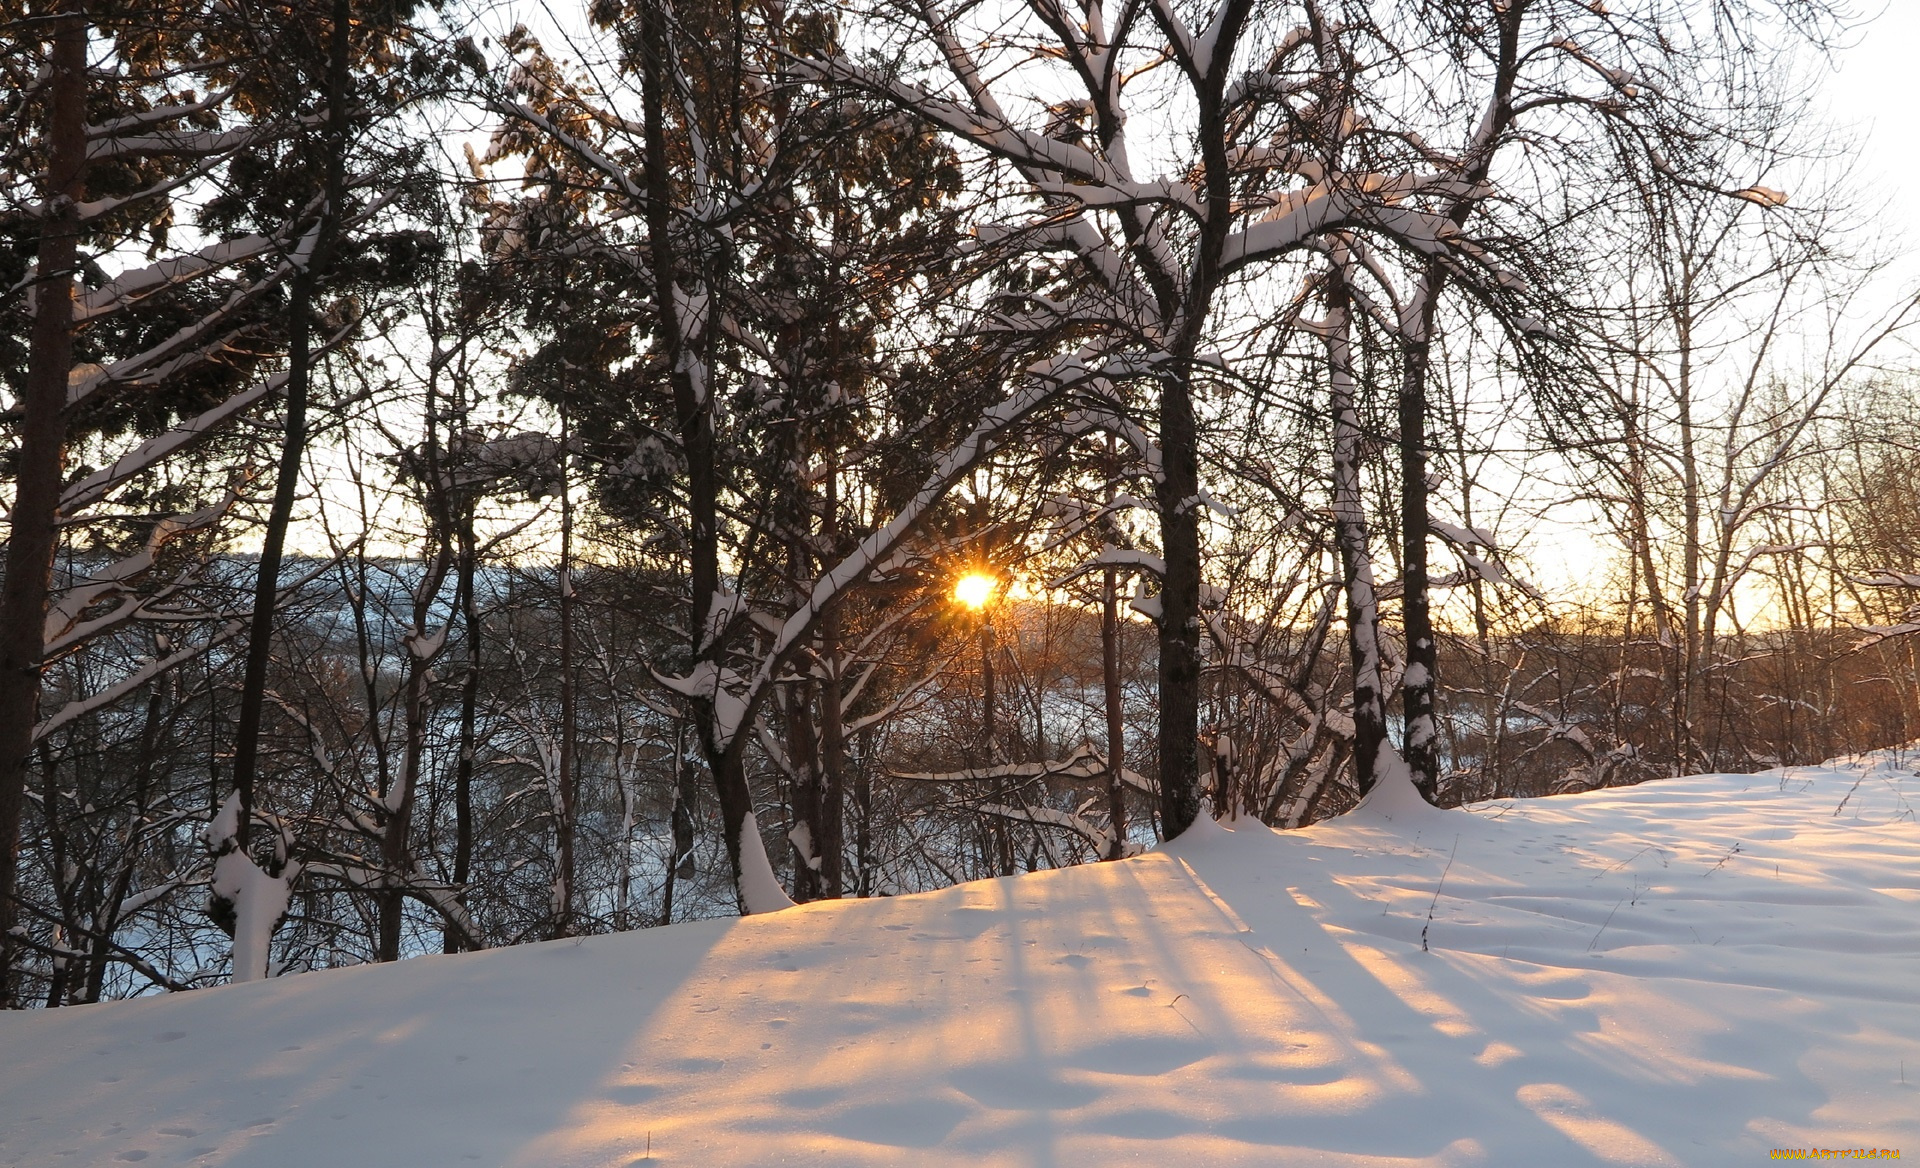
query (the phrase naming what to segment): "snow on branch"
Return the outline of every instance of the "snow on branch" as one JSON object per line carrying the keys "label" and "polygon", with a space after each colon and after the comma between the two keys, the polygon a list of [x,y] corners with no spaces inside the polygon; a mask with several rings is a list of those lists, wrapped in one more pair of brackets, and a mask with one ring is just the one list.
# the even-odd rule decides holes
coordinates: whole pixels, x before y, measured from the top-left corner
{"label": "snow on branch", "polygon": [[1499,586],[1513,587],[1535,602],[1542,604],[1548,603],[1544,593],[1527,581],[1510,573],[1501,561],[1491,556],[1484,559],[1462,548],[1456,547],[1456,553],[1469,570],[1486,582]]}
{"label": "snow on branch", "polygon": [[1040,192],[1053,188],[1083,203],[1114,207],[1172,206],[1198,219],[1204,217],[1204,200],[1190,184],[1171,180],[1135,181],[1119,166],[1091,149],[1014,125],[996,108],[982,105],[976,93],[976,109],[842,56],[822,61],[797,60],[795,70],[815,81],[847,83],[880,95],[992,155],[1014,164]]}
{"label": "snow on branch", "polygon": [[182,119],[217,107],[225,103],[236,91],[235,86],[210,92],[198,100],[182,103],[174,103],[122,116],[107,122],[90,125],[85,129],[88,139],[102,139],[116,137],[128,132]]}
{"label": "snow on branch", "polygon": [[283,823],[268,821],[276,831],[273,863],[263,867],[239,845],[240,792],[231,792],[205,830],[205,841],[215,860],[210,885],[218,914],[223,906],[230,915],[233,940],[231,981],[238,982],[263,979],[271,974],[271,937],[288,913],[293,884],[303,869],[299,861],[288,858],[292,842]]}
{"label": "snow on branch", "polygon": [[1274,208],[1253,225],[1229,235],[1222,247],[1221,265],[1228,272],[1267,259],[1276,258],[1341,225],[1374,229],[1425,255],[1448,256],[1459,250],[1459,231],[1446,215],[1395,205],[1416,194],[1444,193],[1461,185],[1441,178],[1408,174],[1399,176],[1340,176],[1339,183],[1322,182],[1276,197]]}
{"label": "snow on branch", "polygon": [[1487,529],[1455,524],[1435,518],[1429,517],[1428,526],[1436,534],[1457,547],[1469,549],[1476,546],[1490,551],[1497,546],[1497,538]]}
{"label": "snow on branch", "polygon": [[186,157],[203,157],[228,154],[262,144],[287,135],[287,127],[276,122],[265,126],[248,126],[225,131],[186,130],[176,131],[160,131],[143,135],[98,137],[88,144],[86,158],[91,163],[116,159],[162,155]]}
{"label": "snow on branch", "polygon": [[[65,489],[60,502],[60,515],[70,518],[84,508],[100,500],[133,477],[152,468],[168,458],[201,443],[255,404],[283,390],[288,376],[283,371],[257,381],[199,415],[166,432],[144,442],[109,465]],[[358,325],[357,316],[317,348],[319,353],[330,351],[346,340]]]}
{"label": "snow on branch", "polygon": [[1163,558],[1137,549],[1121,548],[1108,544],[1095,556],[1075,566],[1067,572],[1049,583],[1049,588],[1061,588],[1082,577],[1109,567],[1129,569],[1164,578],[1166,566]]}
{"label": "snow on branch", "polygon": [[239,635],[246,629],[246,622],[236,620],[228,623],[205,642],[184,647],[165,657],[148,661],[132,674],[113,685],[92,695],[68,703],[33,727],[33,741],[37,743],[53,732],[81,717],[111,705],[176,667]]}
{"label": "snow on branch", "polygon": [[1776,189],[1758,185],[1754,185],[1731,193],[1732,197],[1769,209],[1786,206],[1789,200],[1786,193]]}
{"label": "snow on branch", "polygon": [[145,267],[124,272],[102,286],[88,290],[78,298],[75,313],[75,324],[99,319],[148,297],[273,251],[280,247],[280,241],[265,235],[251,235],[208,246],[190,254],[174,256]]}
{"label": "snow on branch", "polygon": [[[984,803],[975,808],[979,813],[1036,826],[1064,829],[1086,840],[1097,855],[1107,855],[1112,851],[1113,834],[1106,826],[1079,815],[1047,807],[1020,806],[1016,807],[994,803]],[[1137,846],[1127,845],[1122,854],[1138,854]]]}
{"label": "snow on branch", "polygon": [[[229,512],[240,496],[230,489],[222,501],[194,513],[170,517],[155,525],[141,550],[104,568],[71,588],[60,602],[50,607],[43,632],[44,655],[50,659],[101,633],[135,618],[148,600],[132,597],[131,584],[152,569],[161,550],[178,538],[213,526]],[[96,605],[113,598],[132,598],[108,612],[83,621],[84,614]]]}
{"label": "snow on branch", "polygon": [[[1045,779],[1090,780],[1107,776],[1108,768],[1105,758],[1090,745],[1084,743],[1066,758],[1048,762],[1003,764],[991,767],[969,768],[947,772],[911,772],[889,771],[888,776],[895,780],[946,785],[961,785],[984,782]],[[1124,783],[1144,793],[1153,794],[1155,789],[1145,777],[1123,767],[1121,777]]]}
{"label": "snow on branch", "polygon": [[[221,305],[140,352],[105,366],[78,366],[69,377],[68,406],[77,406],[108,385],[151,386],[201,363],[219,357],[233,348],[233,334],[221,334],[221,328],[242,315],[243,310],[286,280],[306,262],[317,239],[317,222],[291,253],[284,253],[273,269],[253,282],[236,288]],[[368,223],[392,201],[398,192],[388,192],[369,202],[339,227],[348,231]],[[261,254],[278,250],[278,243]]]}

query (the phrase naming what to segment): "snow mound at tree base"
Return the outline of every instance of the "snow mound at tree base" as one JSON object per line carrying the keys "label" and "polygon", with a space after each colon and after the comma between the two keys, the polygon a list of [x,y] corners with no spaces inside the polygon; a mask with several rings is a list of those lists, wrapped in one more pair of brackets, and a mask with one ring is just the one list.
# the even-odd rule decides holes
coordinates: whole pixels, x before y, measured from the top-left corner
{"label": "snow mound at tree base", "polygon": [[978,883],[920,896],[811,905],[768,916],[308,975],[156,999],[0,1018],[0,1164],[273,1166],[1002,1165],[1707,1165],[1760,1163],[1775,1148],[1890,1148],[1920,1158],[1920,788],[1907,756],[1889,753],[1821,768],[1669,780],[1627,789],[1394,818],[1361,815],[1282,835],[1248,824],[1123,862]]}

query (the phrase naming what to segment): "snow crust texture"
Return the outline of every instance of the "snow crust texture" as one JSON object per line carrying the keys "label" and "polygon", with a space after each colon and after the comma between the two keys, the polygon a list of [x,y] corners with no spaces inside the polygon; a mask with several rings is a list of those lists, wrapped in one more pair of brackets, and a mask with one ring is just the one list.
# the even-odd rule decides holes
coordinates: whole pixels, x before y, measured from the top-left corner
{"label": "snow crust texture", "polygon": [[164,998],[0,1017],[0,1165],[302,1166],[977,1165],[1732,1165],[1764,1162],[1773,1148],[1893,1148],[1920,1159],[1920,789],[1911,756],[1887,754],[1821,768],[1672,780],[1587,795],[1406,815],[1389,800],[1303,832],[1216,828],[1135,859],[890,899],[810,905],[771,915],[271,980]]}

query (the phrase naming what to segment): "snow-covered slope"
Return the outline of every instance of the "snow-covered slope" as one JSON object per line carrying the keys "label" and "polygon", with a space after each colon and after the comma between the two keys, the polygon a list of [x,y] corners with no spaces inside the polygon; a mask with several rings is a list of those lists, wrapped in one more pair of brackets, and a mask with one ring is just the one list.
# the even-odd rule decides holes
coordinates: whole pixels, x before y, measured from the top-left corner
{"label": "snow-covered slope", "polygon": [[1757,1164],[1777,1148],[1893,1148],[1920,1159],[1920,783],[1899,755],[1832,767],[1664,781],[1629,789],[1449,812],[1377,806],[1303,832],[1208,829],[1148,857],[889,899],[808,906],[770,916],[333,972],[105,1006],[0,1017],[0,1165],[428,1166],[831,1165]]}

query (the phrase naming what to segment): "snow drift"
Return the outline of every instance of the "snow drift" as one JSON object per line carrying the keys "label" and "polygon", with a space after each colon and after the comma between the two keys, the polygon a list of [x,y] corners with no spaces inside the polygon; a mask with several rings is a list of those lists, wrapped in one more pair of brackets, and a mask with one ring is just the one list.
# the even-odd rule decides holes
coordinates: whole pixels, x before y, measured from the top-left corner
{"label": "snow drift", "polygon": [[314,974],[146,1000],[0,1017],[0,1163],[21,1165],[400,1166],[858,1165],[1753,1164],[1780,1148],[1888,1148],[1920,1158],[1920,787],[1907,755],[1885,754],[1816,769],[1670,780],[1627,789],[1451,811],[1379,805],[1301,832],[1210,828],[1138,859],[967,885],[919,896],[810,905],[767,916]]}

